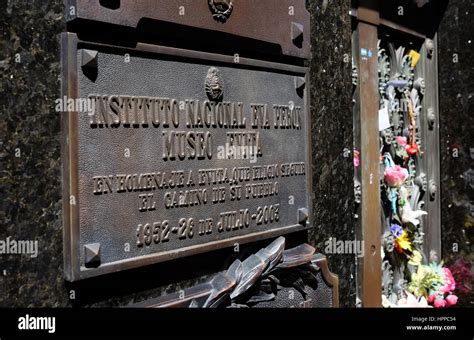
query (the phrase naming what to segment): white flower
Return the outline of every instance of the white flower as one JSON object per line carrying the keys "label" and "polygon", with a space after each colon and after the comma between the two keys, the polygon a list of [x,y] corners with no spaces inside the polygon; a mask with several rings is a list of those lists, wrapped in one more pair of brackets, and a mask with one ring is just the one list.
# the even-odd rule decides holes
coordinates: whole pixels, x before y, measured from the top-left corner
{"label": "white flower", "polygon": [[408,193],[406,188],[401,186],[400,191],[400,196],[405,203],[402,208],[401,211],[401,219],[404,224],[407,223],[411,223],[416,226],[419,225],[420,221],[419,220],[423,215],[427,215],[427,212],[422,210],[417,210],[413,211],[410,205],[408,198]]}
{"label": "white flower", "polygon": [[429,308],[432,306],[429,306],[427,301],[423,296],[419,298],[417,298],[412,294],[408,292],[406,292],[407,298],[403,298],[399,300],[396,307],[423,308]]}
{"label": "white flower", "polygon": [[397,307],[391,303],[385,295],[382,295],[382,305],[384,308]]}

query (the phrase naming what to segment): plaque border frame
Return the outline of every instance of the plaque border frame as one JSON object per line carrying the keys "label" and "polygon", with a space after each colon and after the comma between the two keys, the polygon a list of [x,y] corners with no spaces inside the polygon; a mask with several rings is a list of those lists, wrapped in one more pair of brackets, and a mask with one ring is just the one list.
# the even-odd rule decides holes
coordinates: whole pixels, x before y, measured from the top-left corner
{"label": "plaque border frame", "polygon": [[244,244],[279,236],[311,228],[313,223],[312,214],[312,196],[311,111],[309,95],[309,68],[300,66],[265,61],[240,57],[238,64],[234,62],[234,55],[225,55],[140,43],[133,48],[126,46],[112,45],[81,40],[75,33],[64,32],[60,34],[61,46],[61,98],[78,99],[78,68],[77,51],[79,45],[102,48],[119,49],[125,52],[141,52],[187,59],[199,60],[205,62],[215,62],[228,65],[258,70],[270,70],[300,75],[305,78],[304,96],[306,120],[306,138],[308,142],[306,150],[306,199],[308,203],[307,209],[309,223],[305,226],[297,224],[210,242],[118,261],[104,264],[96,268],[87,268],[80,263],[79,192],[79,179],[78,152],[79,148],[78,131],[78,113],[73,111],[61,112],[61,142],[63,221],[63,246],[64,276],[66,280],[72,282],[88,278],[145,266],[233,246],[236,243]]}

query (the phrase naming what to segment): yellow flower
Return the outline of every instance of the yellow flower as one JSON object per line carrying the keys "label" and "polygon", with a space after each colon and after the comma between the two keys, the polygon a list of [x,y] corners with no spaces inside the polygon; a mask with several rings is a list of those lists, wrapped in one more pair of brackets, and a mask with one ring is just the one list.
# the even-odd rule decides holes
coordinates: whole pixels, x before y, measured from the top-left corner
{"label": "yellow flower", "polygon": [[396,242],[399,248],[405,250],[412,251],[412,246],[410,241],[408,237],[408,234],[405,229],[402,234],[396,239]]}
{"label": "yellow flower", "polygon": [[417,266],[421,265],[422,259],[422,254],[417,250],[413,250],[412,255],[409,259],[409,264],[416,266]]}

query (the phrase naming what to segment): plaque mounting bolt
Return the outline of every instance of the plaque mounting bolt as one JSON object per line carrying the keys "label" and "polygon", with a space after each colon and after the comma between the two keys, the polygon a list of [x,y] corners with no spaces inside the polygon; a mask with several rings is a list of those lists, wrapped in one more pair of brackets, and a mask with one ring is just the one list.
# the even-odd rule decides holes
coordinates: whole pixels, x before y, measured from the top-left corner
{"label": "plaque mounting bolt", "polygon": [[429,183],[429,192],[431,200],[434,200],[436,197],[438,188],[437,187],[436,182],[435,184],[434,180],[430,180]]}
{"label": "plaque mounting bolt", "polygon": [[97,63],[98,55],[98,51],[90,50],[86,49],[82,49],[81,60],[81,66],[84,68],[88,68],[93,69],[97,68],[98,64]]}
{"label": "plaque mounting bolt", "polygon": [[430,60],[432,58],[434,51],[435,48],[434,41],[430,39],[427,39],[425,43],[426,46],[427,56]]}
{"label": "plaque mounting bolt", "polygon": [[298,211],[298,223],[304,226],[306,226],[308,223],[309,225],[308,217],[309,219],[308,209],[306,208],[300,208]]}
{"label": "plaque mounting bolt", "polygon": [[434,111],[434,109],[430,107],[428,110],[427,114],[428,124],[431,131],[434,127],[436,122],[436,117]]}
{"label": "plaque mounting bolt", "polygon": [[302,46],[303,39],[304,27],[303,25],[295,22],[292,22],[291,27],[291,38],[293,42],[296,46],[301,48]]}
{"label": "plaque mounting bolt", "polygon": [[297,91],[301,91],[304,90],[306,81],[304,77],[295,77],[295,87]]}
{"label": "plaque mounting bolt", "polygon": [[100,266],[100,250],[101,244],[99,243],[91,243],[93,244],[88,244],[84,246],[84,248],[85,266],[89,268],[92,267],[96,267]]}

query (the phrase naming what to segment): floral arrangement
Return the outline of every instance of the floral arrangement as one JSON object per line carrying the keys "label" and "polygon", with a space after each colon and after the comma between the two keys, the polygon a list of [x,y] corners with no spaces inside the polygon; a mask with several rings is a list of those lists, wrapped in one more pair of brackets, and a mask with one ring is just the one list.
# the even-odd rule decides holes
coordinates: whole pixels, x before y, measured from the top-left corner
{"label": "floral arrangement", "polygon": [[354,167],[356,168],[360,166],[360,152],[356,149],[354,149],[354,155],[353,159]]}
{"label": "floral arrangement", "polygon": [[397,304],[394,304],[389,301],[383,294],[382,299],[382,303],[383,307],[387,308],[390,307],[400,307],[421,308],[428,308],[433,306],[428,305],[428,304],[427,300],[423,297],[418,298],[416,297],[412,294],[408,292],[405,292],[407,296],[406,298],[403,298],[397,301]]}
{"label": "floral arrangement", "polygon": [[430,265],[419,265],[417,272],[412,274],[412,277],[408,287],[408,290],[417,296],[421,296],[426,298],[427,302],[438,308],[451,306],[456,304],[458,299],[453,293],[456,287],[455,281],[451,272],[448,267],[443,267],[442,264],[431,263]]}
{"label": "floral arrangement", "polygon": [[390,226],[386,248],[396,254],[398,261],[414,267],[415,271],[411,273],[407,288],[403,293],[406,297],[399,299],[396,304],[389,301],[384,295],[382,304],[386,307],[428,307],[433,306],[437,308],[448,307],[456,304],[458,297],[452,293],[457,286],[450,270],[441,264],[432,263],[428,265],[423,264],[422,250],[418,249],[415,242],[417,226],[420,222],[420,217],[427,214],[424,210],[412,210],[408,200],[409,196],[408,190],[403,184],[409,176],[407,170],[399,166],[390,164],[391,160],[387,155],[387,165],[384,175],[386,183],[389,187],[388,195],[392,197],[392,218],[395,222]]}
{"label": "floral arrangement", "polygon": [[[413,210],[410,203],[411,189],[411,183],[407,183],[410,176],[409,171],[402,166],[395,164],[389,152],[382,157],[385,166],[384,179],[386,186],[387,197],[390,202],[391,218],[392,223],[385,237],[385,247],[391,254],[392,260],[403,268],[408,280],[407,285],[402,291],[395,303],[383,295],[382,299],[384,307],[432,307],[439,308],[452,306],[457,303],[457,296],[453,293],[456,287],[456,283],[450,270],[442,265],[433,262],[429,265],[423,264],[423,252],[418,248],[420,243],[416,238],[422,236],[418,227],[421,217],[428,213],[422,210]],[[408,144],[406,137],[397,136],[396,140],[395,153],[398,158],[403,160],[406,165],[407,159],[419,152],[419,146],[414,142]]]}
{"label": "floral arrangement", "polygon": [[[379,43],[379,61],[381,65],[379,84],[382,97],[380,103],[381,108],[389,111],[390,127],[381,129],[380,160],[383,167],[382,200],[386,230],[383,236],[382,262],[383,270],[383,292],[382,301],[384,307],[448,307],[457,303],[457,297],[454,293],[456,285],[452,272],[441,263],[439,264],[435,254],[431,254],[428,260],[422,250],[424,238],[422,219],[427,213],[423,208],[423,203],[429,195],[434,193],[426,175],[419,166],[424,155],[422,148],[423,132],[419,127],[424,89],[424,81],[414,86],[415,68],[419,55],[416,51],[410,51],[407,55],[403,46],[390,45],[392,60],[385,55],[385,50]],[[466,270],[460,268],[459,272],[466,276]]]}
{"label": "floral arrangement", "polygon": [[[450,307],[457,303],[458,298],[454,293],[456,286],[456,282],[450,269],[434,262],[428,265],[422,264],[423,256],[421,251],[417,249],[413,242],[411,234],[408,229],[394,223],[389,230],[394,239],[394,248],[397,254],[405,258],[408,264],[417,269],[411,275],[407,288],[404,292],[405,297],[398,300],[396,304],[392,303],[383,295],[383,307],[427,307],[434,306],[435,308]],[[471,271],[464,266],[457,265],[455,274],[460,274],[466,276],[472,275]]]}

